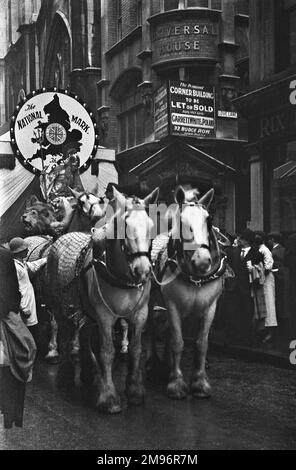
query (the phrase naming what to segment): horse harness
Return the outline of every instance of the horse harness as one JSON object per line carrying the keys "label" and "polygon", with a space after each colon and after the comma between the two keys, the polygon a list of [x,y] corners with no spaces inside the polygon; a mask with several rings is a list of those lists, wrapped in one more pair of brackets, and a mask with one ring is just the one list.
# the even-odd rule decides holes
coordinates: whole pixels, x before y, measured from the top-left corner
{"label": "horse harness", "polygon": [[[159,282],[153,270],[153,276],[156,282],[160,287],[168,284],[177,278],[179,278],[188,283],[193,285],[198,288],[202,287],[202,286],[218,279],[225,273],[226,267],[226,256],[221,256],[212,222],[212,218],[209,214],[207,221],[208,227],[208,231],[213,242],[215,251],[219,254],[218,260],[208,274],[196,277],[185,271],[181,268],[180,263],[185,257],[183,243],[181,243],[187,240],[173,240],[171,232],[167,246],[168,257],[160,273],[161,280],[168,266],[172,266],[173,273],[163,284],[160,280]],[[195,249],[203,248],[212,253],[211,246],[207,244],[195,244]],[[202,206],[195,202],[185,203],[186,206],[195,206],[197,205]],[[182,220],[180,220],[180,232],[182,235]]]}
{"label": "horse harness", "polygon": [[[99,197],[91,193],[85,192],[83,192],[79,197],[77,200],[79,209],[82,211],[83,205],[82,198],[84,197],[88,198],[90,194],[97,198]],[[99,201],[93,202],[94,203],[90,204],[90,208],[87,214],[88,217],[91,218],[92,210],[93,212],[93,207],[99,204],[103,204],[104,200],[103,198],[99,198]]]}
{"label": "horse harness", "polygon": [[[133,283],[126,279],[121,279],[109,270],[107,264],[107,258],[105,239],[102,239],[102,246],[104,242],[104,246],[101,247],[101,252],[98,258],[93,258],[87,266],[82,270],[82,274],[85,274],[92,269],[100,297],[105,306],[112,314],[114,316],[118,318],[125,318],[135,313],[145,293],[145,288],[147,283]],[[119,315],[114,312],[104,297],[99,284],[98,273],[105,282],[109,283],[112,287],[116,287],[124,290],[135,289],[141,290],[141,295],[134,306],[131,311],[124,315]],[[130,262],[139,257],[146,256],[150,261],[150,251],[139,251],[135,252],[126,252],[126,259]],[[126,246],[122,243],[121,247],[122,251],[125,251]],[[143,210],[140,207],[139,210]]]}

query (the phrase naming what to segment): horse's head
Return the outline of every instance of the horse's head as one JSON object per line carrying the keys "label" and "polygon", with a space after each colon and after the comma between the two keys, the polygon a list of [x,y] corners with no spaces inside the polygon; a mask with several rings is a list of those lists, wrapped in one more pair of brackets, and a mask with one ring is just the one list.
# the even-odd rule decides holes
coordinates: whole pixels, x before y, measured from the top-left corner
{"label": "horse's head", "polygon": [[94,224],[100,219],[105,216],[108,203],[108,201],[106,201],[102,198],[91,193],[85,192],[79,192],[71,188],[70,189],[77,202],[77,204],[82,213],[86,215],[90,220]]}
{"label": "horse's head", "polygon": [[124,249],[131,274],[137,283],[142,283],[147,281],[151,271],[150,253],[151,237],[151,231],[153,227],[153,221],[148,215],[146,210],[150,204],[156,203],[159,195],[159,188],[157,188],[144,199],[140,199],[136,197],[126,197],[114,188],[114,197],[117,205],[120,209],[119,215],[121,227],[124,227]]}
{"label": "horse's head", "polygon": [[40,234],[46,234],[49,232],[50,228],[52,222],[56,221],[56,220],[53,208],[49,204],[39,201],[37,197],[33,195],[26,201],[25,210],[21,218],[22,223],[24,224],[25,230],[31,233]]}
{"label": "horse's head", "polygon": [[180,236],[183,247],[185,261],[190,272],[197,275],[205,275],[211,269],[212,263],[210,248],[209,217],[208,208],[213,198],[214,190],[212,189],[200,199],[198,199],[198,192],[186,191],[180,185],[175,192],[175,200],[179,207],[180,214]]}

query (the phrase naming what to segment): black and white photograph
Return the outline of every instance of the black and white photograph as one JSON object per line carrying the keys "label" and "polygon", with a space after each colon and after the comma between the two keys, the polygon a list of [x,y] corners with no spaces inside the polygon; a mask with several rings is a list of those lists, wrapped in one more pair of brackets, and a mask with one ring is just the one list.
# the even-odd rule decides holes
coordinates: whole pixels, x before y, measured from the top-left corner
{"label": "black and white photograph", "polygon": [[0,451],[89,451],[82,465],[113,465],[127,468],[142,465],[200,465],[208,460],[202,451],[296,450],[296,0],[0,0]]}

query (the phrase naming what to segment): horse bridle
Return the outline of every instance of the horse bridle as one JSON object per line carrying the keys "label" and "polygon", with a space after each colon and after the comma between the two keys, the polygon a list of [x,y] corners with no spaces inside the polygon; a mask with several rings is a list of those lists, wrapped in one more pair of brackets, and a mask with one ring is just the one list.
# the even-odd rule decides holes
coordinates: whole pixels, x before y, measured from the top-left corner
{"label": "horse bridle", "polygon": [[[184,254],[184,250],[183,243],[191,243],[191,241],[189,241],[183,238],[182,222],[182,218],[180,216],[180,240],[182,243],[182,250]],[[194,207],[200,207],[207,211],[207,208],[197,202],[191,202],[183,204],[178,208],[183,207],[189,207],[187,206]],[[198,244],[194,243],[195,249],[196,250],[202,248],[207,250],[211,253],[211,247],[207,244]],[[212,228],[212,216],[208,214],[207,221],[208,231],[210,234],[210,232]]]}
{"label": "horse bridle", "polygon": [[[150,243],[150,247],[149,251],[145,251],[129,252],[125,243],[123,245],[123,249],[125,252],[128,262],[131,262],[136,259],[143,256],[147,257],[150,262],[151,260],[151,251],[152,247]],[[125,214],[125,222],[128,217],[133,210],[145,210],[146,212],[146,208],[141,206],[136,209],[128,209]]]}
{"label": "horse bridle", "polygon": [[94,206],[99,205],[104,203],[104,200],[101,196],[100,198],[97,196],[91,193],[89,193],[85,192],[81,194],[77,200],[78,204],[78,206],[82,212],[83,210],[83,204],[82,199],[84,196],[88,199],[89,195],[93,195],[97,200],[97,201],[92,203],[88,212],[87,215],[88,218],[91,218],[91,216]]}

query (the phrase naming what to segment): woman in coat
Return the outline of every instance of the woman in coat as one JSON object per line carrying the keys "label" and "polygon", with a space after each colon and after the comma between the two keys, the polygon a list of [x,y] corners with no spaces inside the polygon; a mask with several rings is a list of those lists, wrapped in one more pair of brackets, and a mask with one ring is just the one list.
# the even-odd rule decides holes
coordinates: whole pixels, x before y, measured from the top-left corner
{"label": "woman in coat", "polygon": [[259,251],[263,256],[263,262],[265,273],[265,279],[263,287],[264,291],[266,310],[267,315],[265,321],[266,334],[263,340],[264,343],[270,341],[273,335],[274,327],[278,327],[276,311],[275,288],[275,281],[274,276],[272,271],[274,262],[271,251],[267,247],[264,242],[265,240],[265,234],[262,232],[256,232],[255,234],[254,245]]}

